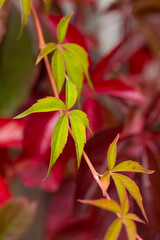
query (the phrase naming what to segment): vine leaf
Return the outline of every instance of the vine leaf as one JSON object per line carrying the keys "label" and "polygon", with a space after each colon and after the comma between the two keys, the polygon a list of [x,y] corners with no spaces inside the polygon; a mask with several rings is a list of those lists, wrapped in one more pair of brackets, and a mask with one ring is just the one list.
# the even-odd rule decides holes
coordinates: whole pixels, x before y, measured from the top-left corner
{"label": "vine leaf", "polygon": [[127,213],[129,214],[126,214],[125,219],[128,219],[142,223],[146,224],[145,223],[145,222],[139,218],[136,214],[131,213]]}
{"label": "vine leaf", "polygon": [[122,223],[123,223],[121,218],[117,218],[117,219],[113,221],[113,222],[110,226],[104,239],[105,240],[112,240],[110,239],[114,240],[117,240],[120,233],[122,227]]}
{"label": "vine leaf", "polygon": [[60,49],[56,49],[54,54],[52,58],[52,71],[53,77],[54,77],[58,92],[60,92],[62,87],[64,83],[65,77],[65,67],[63,57],[61,52]]}
{"label": "vine leaf", "polygon": [[80,110],[73,110],[70,112],[80,119],[83,123],[88,129],[93,135],[91,128],[90,130],[89,121],[87,117],[87,114]]}
{"label": "vine leaf", "polygon": [[78,168],[80,165],[81,159],[84,147],[85,142],[86,144],[86,139],[85,126],[81,120],[73,114],[72,113],[71,111],[69,114],[69,116],[72,130],[75,143],[76,147],[77,158]]}
{"label": "vine leaf", "polygon": [[127,235],[129,240],[136,240],[136,236],[137,230],[136,232],[136,227],[135,223],[131,220],[129,219],[125,219],[125,224]]}
{"label": "vine leaf", "polygon": [[0,9],[2,7],[6,0],[0,0]]}
{"label": "vine leaf", "polygon": [[54,164],[59,156],[62,152],[66,144],[68,135],[68,127],[69,129],[68,116],[65,114],[63,114],[59,119],[56,124],[52,137],[51,148],[51,156],[50,163],[47,175],[45,179],[44,180],[49,176],[51,169]]}
{"label": "vine leaf", "polygon": [[68,109],[72,108],[75,103],[77,99],[77,91],[75,86],[67,76],[66,78],[66,105],[67,109]]}
{"label": "vine leaf", "polygon": [[73,55],[74,59],[78,61],[81,66],[81,68],[82,68],[88,82],[91,88],[93,89],[93,87],[88,71],[89,63],[88,59],[88,55],[84,48],[76,44],[64,44],[61,46],[65,49],[66,49]]}
{"label": "vine leaf", "polygon": [[67,30],[70,19],[72,17],[73,13],[72,11],[71,13],[62,18],[59,23],[57,29],[57,33],[58,43],[62,43],[66,35]]}
{"label": "vine leaf", "polygon": [[26,116],[32,113],[44,112],[48,112],[60,110],[65,110],[65,106],[63,102],[61,100],[54,97],[46,97],[46,98],[38,100],[38,102],[34,104],[27,110],[14,118],[14,119],[18,119]]}
{"label": "vine leaf", "polygon": [[21,16],[22,14],[21,20],[22,18],[21,23],[21,28],[19,37],[21,36],[24,26],[26,25],[29,17],[29,15],[31,11],[31,0],[20,0],[21,6]]}
{"label": "vine leaf", "polygon": [[56,49],[57,45],[56,43],[48,43],[41,51],[37,58],[36,65],[41,61],[44,57],[45,56],[52,52]]}
{"label": "vine leaf", "polygon": [[114,168],[116,161],[116,156],[117,152],[116,154],[117,148],[117,142],[119,138],[119,133],[111,144],[110,144],[107,155],[108,168],[110,171]]}

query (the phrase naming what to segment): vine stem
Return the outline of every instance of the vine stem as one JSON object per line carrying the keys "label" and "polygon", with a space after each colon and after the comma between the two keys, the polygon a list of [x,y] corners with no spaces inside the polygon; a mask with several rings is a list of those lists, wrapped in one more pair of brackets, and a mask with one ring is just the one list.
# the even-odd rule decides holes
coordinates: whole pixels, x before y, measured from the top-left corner
{"label": "vine stem", "polygon": [[[40,23],[35,9],[33,5],[33,3],[31,7],[32,14],[34,21],[37,33],[39,43],[39,47],[41,51],[42,50],[46,44],[44,39]],[[47,56],[45,56],[44,59],[45,64],[46,68],[49,78],[51,84],[55,97],[59,99],[59,95],[57,89],[54,78],[53,77],[52,72],[49,61]],[[83,156],[94,178],[97,183],[103,192],[101,183],[99,177],[99,175],[96,171],[90,160],[85,151],[83,151]],[[111,199],[107,192],[105,194],[106,199],[109,200]],[[73,139],[73,133],[70,127],[69,128],[69,132]],[[137,240],[144,240],[137,234],[136,236]],[[120,217],[118,213],[117,215],[119,217]]]}

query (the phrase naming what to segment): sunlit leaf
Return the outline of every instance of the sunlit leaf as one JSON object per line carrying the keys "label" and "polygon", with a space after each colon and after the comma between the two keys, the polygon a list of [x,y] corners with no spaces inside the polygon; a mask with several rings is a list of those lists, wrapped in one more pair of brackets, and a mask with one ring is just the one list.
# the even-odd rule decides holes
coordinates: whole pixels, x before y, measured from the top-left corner
{"label": "sunlit leaf", "polygon": [[114,140],[110,145],[108,150],[107,157],[108,169],[111,171],[115,165],[116,161],[116,157],[117,153],[116,154],[117,148],[117,142],[119,138],[119,133]]}
{"label": "sunlit leaf", "polygon": [[12,199],[0,208],[0,239],[3,240],[13,240],[20,239],[31,224],[34,219],[36,211],[37,205],[35,202],[30,203],[27,199],[23,198],[15,198],[17,199]]}
{"label": "sunlit leaf", "polygon": [[62,43],[65,37],[67,30],[70,19],[72,17],[73,13],[72,11],[71,13],[62,18],[59,23],[57,29],[57,34],[58,42],[61,43]]}
{"label": "sunlit leaf", "polygon": [[57,45],[56,43],[48,43],[41,51],[37,59],[36,64],[37,64],[41,61],[43,57],[54,51],[56,49]]}
{"label": "sunlit leaf", "polygon": [[20,0],[21,4],[21,14],[22,16],[21,27],[20,36],[22,32],[24,27],[27,23],[31,9],[31,0]]}
{"label": "sunlit leaf", "polygon": [[54,79],[55,80],[58,92],[60,92],[64,82],[65,78],[65,67],[63,57],[61,51],[58,49],[56,49],[53,55],[52,60],[52,71]]}
{"label": "sunlit leaf", "polygon": [[73,110],[70,112],[80,119],[83,123],[88,129],[92,134],[92,130],[91,130],[89,125],[89,121],[87,117],[87,114],[80,110]]}
{"label": "sunlit leaf", "polygon": [[112,172],[135,172],[142,173],[146,173],[150,174],[154,172],[155,171],[145,169],[137,162],[136,162],[129,160],[130,161],[125,161],[119,164],[115,167],[114,168],[113,170],[112,168]]}
{"label": "sunlit leaf", "polygon": [[72,115],[71,111],[69,115],[71,124],[73,134],[76,147],[77,158],[78,164],[78,168],[80,165],[81,159],[84,147],[85,141],[86,143],[86,138],[85,127],[81,120],[73,114]]}
{"label": "sunlit leaf", "polygon": [[122,220],[121,218],[117,218],[110,226],[104,239],[105,240],[117,240],[121,230],[122,226]]}
{"label": "sunlit leaf", "polygon": [[64,56],[65,60],[66,70],[68,75],[70,79],[75,85],[78,91],[78,93],[79,95],[82,87],[83,81],[83,70],[81,66],[77,60],[75,59],[74,58],[69,52],[63,51]]}
{"label": "sunlit leaf", "polygon": [[77,91],[75,86],[67,76],[66,79],[66,105],[67,109],[70,109],[75,103],[77,99]]}
{"label": "sunlit leaf", "polygon": [[0,8],[1,8],[6,0],[0,0]]}
{"label": "sunlit leaf", "polygon": [[63,114],[59,119],[56,124],[52,137],[51,148],[51,156],[49,168],[47,175],[45,179],[48,177],[52,167],[63,150],[67,141],[68,133],[69,124],[68,121],[68,116],[65,114]]}
{"label": "sunlit leaf", "polygon": [[129,219],[125,219],[125,225],[128,238],[128,240],[136,240],[136,227],[135,223],[131,220]]}
{"label": "sunlit leaf", "polygon": [[54,97],[46,97],[46,98],[38,100],[37,103],[33,104],[29,109],[17,116],[14,118],[16,119],[24,117],[32,113],[43,112],[49,112],[54,111],[63,110],[65,109],[65,105],[64,104],[61,100]]}
{"label": "sunlit leaf", "polygon": [[110,172],[108,171],[104,173],[101,179],[101,184],[103,192],[103,196],[105,196],[105,194],[110,184]]}
{"label": "sunlit leaf", "polygon": [[128,213],[125,217],[125,219],[128,219],[142,223],[146,223],[142,220],[136,215],[132,213]]}
{"label": "sunlit leaf", "polygon": [[62,46],[70,52],[77,61],[78,59],[78,61],[82,68],[84,73],[91,88],[93,89],[93,87],[88,71],[89,64],[88,59],[88,55],[84,48],[76,44],[63,44]]}
{"label": "sunlit leaf", "polygon": [[101,208],[105,210],[111,211],[112,212],[121,214],[122,213],[120,205],[114,200],[100,199],[96,199],[98,200],[80,200],[81,203],[89,204],[94,206],[97,207]]}

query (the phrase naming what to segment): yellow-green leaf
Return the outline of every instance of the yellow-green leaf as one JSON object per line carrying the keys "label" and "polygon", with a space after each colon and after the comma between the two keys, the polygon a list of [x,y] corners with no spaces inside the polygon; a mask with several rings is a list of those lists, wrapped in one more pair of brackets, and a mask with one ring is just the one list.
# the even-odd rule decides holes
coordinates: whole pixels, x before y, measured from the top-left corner
{"label": "yellow-green leaf", "polygon": [[57,45],[56,43],[48,43],[41,51],[37,59],[36,64],[38,64],[42,59],[43,57],[44,59],[44,55],[45,56],[52,52],[56,49]]}
{"label": "yellow-green leaf", "polygon": [[142,220],[136,215],[132,213],[128,213],[125,217],[125,219],[128,219],[142,223],[146,223]]}
{"label": "yellow-green leaf", "polygon": [[71,126],[73,134],[76,147],[77,158],[78,168],[80,165],[81,159],[84,147],[84,145],[86,142],[86,138],[85,127],[81,120],[73,114],[70,111],[69,116],[71,124]]}
{"label": "yellow-green leaf", "polygon": [[62,52],[61,54],[61,50],[57,49],[56,49],[53,55],[52,60],[52,71],[54,79],[55,80],[58,92],[60,92],[62,87],[64,83],[65,77],[65,67]]}
{"label": "yellow-green leaf", "polygon": [[116,158],[117,152],[116,153],[117,149],[117,142],[119,138],[119,133],[111,144],[110,144],[107,155],[108,169],[111,171],[114,167],[116,162]]}
{"label": "yellow-green leaf", "polygon": [[92,89],[93,89],[93,87],[88,71],[89,63],[88,59],[88,55],[84,48],[76,44],[64,44],[61,46],[68,50],[79,63],[81,66],[86,77],[89,84]]}
{"label": "yellow-green leaf", "polygon": [[31,0],[20,0],[21,4],[21,13],[22,17],[21,24],[20,36],[22,32],[24,27],[27,23],[29,16],[29,15],[31,11]]}
{"label": "yellow-green leaf", "polygon": [[16,119],[24,117],[32,113],[44,112],[48,112],[61,110],[65,110],[65,106],[63,102],[61,100],[54,97],[46,97],[46,98],[38,100],[37,103],[33,104],[29,109],[17,116],[14,118]]}
{"label": "yellow-green leaf", "polygon": [[70,109],[75,103],[77,99],[77,91],[75,86],[67,76],[66,79],[66,105],[67,109]]}
{"label": "yellow-green leaf", "polygon": [[125,161],[119,164],[115,167],[114,168],[113,170],[112,168],[112,172],[132,172],[145,173],[150,174],[154,172],[155,171],[145,169],[137,162],[136,162],[129,160],[130,161]]}
{"label": "yellow-green leaf", "polygon": [[108,171],[106,171],[103,175],[101,179],[101,184],[103,192],[103,196],[105,196],[107,190],[110,184],[110,172]]}
{"label": "yellow-green leaf", "polygon": [[70,19],[72,17],[73,13],[72,11],[71,13],[62,18],[59,23],[57,29],[57,33],[58,43],[62,43],[66,35],[67,30]]}
{"label": "yellow-green leaf", "polygon": [[75,59],[74,58],[69,52],[65,51],[63,51],[65,62],[67,74],[70,79],[75,85],[79,95],[80,93],[82,88],[83,80],[83,70],[81,66],[77,60]]}
{"label": "yellow-green leaf", "polygon": [[125,219],[125,226],[128,238],[128,240],[136,240],[136,236],[137,230],[136,232],[136,227],[135,223],[131,220],[129,219]]}
{"label": "yellow-green leaf", "polygon": [[0,0],[0,8],[1,8],[6,0]]}
{"label": "yellow-green leaf", "polygon": [[91,200],[78,200],[82,203],[89,204],[102,209],[116,213],[122,214],[120,213],[122,213],[120,205],[114,200],[109,200],[102,198],[103,199]]}
{"label": "yellow-green leaf", "polygon": [[117,240],[119,236],[122,226],[122,220],[121,218],[117,218],[110,226],[108,230],[104,239],[105,240]]}
{"label": "yellow-green leaf", "polygon": [[51,151],[51,156],[49,168],[47,175],[45,179],[49,176],[51,169],[54,164],[59,156],[62,152],[64,148],[67,141],[68,133],[69,124],[68,121],[68,116],[65,114],[63,114],[59,119],[54,129],[53,136],[52,134]]}
{"label": "yellow-green leaf", "polygon": [[93,135],[91,128],[90,130],[89,121],[87,117],[87,114],[80,110],[73,110],[70,112],[80,119],[83,123],[88,129]]}

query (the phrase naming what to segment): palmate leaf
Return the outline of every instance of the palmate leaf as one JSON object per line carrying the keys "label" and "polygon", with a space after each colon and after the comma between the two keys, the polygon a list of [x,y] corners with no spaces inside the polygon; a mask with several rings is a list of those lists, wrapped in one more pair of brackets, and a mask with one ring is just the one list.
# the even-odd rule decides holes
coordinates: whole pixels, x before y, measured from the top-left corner
{"label": "palmate leaf", "polygon": [[26,116],[32,113],[44,112],[48,112],[60,110],[65,110],[65,106],[63,102],[61,100],[54,97],[46,97],[46,98],[38,100],[38,102],[34,104],[27,110],[14,118],[14,119],[18,119]]}
{"label": "palmate leaf", "polygon": [[2,7],[6,0],[0,0],[0,9]]}
{"label": "palmate leaf", "polygon": [[62,43],[65,37],[67,30],[70,19],[72,17],[73,13],[72,11],[71,13],[62,18],[59,23],[57,29],[57,33],[58,43]]}
{"label": "palmate leaf", "polygon": [[45,56],[52,52],[56,49],[57,45],[56,43],[48,43],[41,51],[37,58],[36,64],[38,64],[44,57]]}
{"label": "palmate leaf", "polygon": [[117,148],[117,142],[119,138],[119,133],[114,140],[110,145],[108,150],[107,157],[108,169],[111,171],[114,167],[116,162],[116,158],[117,152],[116,154]]}
{"label": "palmate leaf", "polygon": [[121,230],[123,221],[121,218],[117,218],[110,226],[104,239],[105,240],[117,240]]}
{"label": "palmate leaf", "polygon": [[88,70],[89,64],[88,59],[88,55],[84,48],[76,44],[63,44],[62,47],[66,49],[73,55],[74,59],[78,61],[81,66],[89,84],[92,89],[93,89],[93,86],[91,80],[89,76]]}
{"label": "palmate leaf", "polygon": [[49,176],[51,169],[54,164],[59,156],[62,152],[64,148],[67,141],[68,133],[69,124],[68,121],[68,116],[65,114],[63,114],[59,119],[57,122],[56,127],[55,125],[54,131],[52,136],[51,149],[51,156],[50,163],[47,175],[45,179]]}
{"label": "palmate leaf", "polygon": [[81,120],[73,114],[72,113],[71,111],[69,114],[69,116],[72,130],[75,143],[76,147],[77,158],[78,168],[80,165],[81,159],[84,147],[85,142],[86,144],[86,139],[85,126]]}
{"label": "palmate leaf", "polygon": [[63,57],[60,49],[56,49],[53,55],[52,60],[52,72],[57,88],[58,92],[60,92],[62,87],[64,83],[65,77],[65,67]]}
{"label": "palmate leaf", "polygon": [[21,14],[22,16],[21,25],[20,36],[22,33],[23,29],[27,22],[29,17],[29,15],[31,11],[31,0],[20,0],[21,6]]}
{"label": "palmate leaf", "polygon": [[128,240],[136,240],[136,234],[137,232],[135,223],[131,220],[129,219],[125,219],[125,225],[128,238]]}
{"label": "palmate leaf", "polygon": [[75,103],[77,99],[77,91],[75,86],[67,76],[66,78],[66,106],[68,110],[73,107],[73,106]]}

